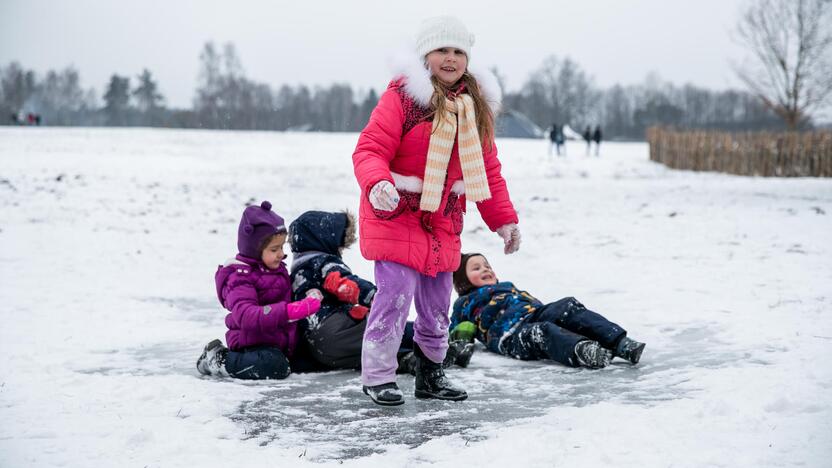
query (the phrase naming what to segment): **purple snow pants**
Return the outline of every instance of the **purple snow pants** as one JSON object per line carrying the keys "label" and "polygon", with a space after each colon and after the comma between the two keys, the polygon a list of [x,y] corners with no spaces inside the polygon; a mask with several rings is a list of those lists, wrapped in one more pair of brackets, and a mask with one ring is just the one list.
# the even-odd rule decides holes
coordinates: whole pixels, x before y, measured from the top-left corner
{"label": "purple snow pants", "polygon": [[362,385],[371,386],[394,382],[397,365],[397,355],[408,316],[411,302],[415,299],[417,315],[414,325],[414,340],[427,358],[439,364],[444,359],[448,346],[449,311],[452,280],[452,272],[439,272],[435,278],[421,274],[415,270],[395,262],[375,261],[375,279],[377,290],[368,317],[362,345]]}

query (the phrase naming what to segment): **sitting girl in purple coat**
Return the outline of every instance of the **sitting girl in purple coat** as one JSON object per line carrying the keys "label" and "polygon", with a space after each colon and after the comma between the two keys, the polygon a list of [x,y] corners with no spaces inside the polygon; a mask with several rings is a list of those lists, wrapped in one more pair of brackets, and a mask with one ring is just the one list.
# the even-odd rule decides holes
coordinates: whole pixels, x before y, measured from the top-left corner
{"label": "sitting girl in purple coat", "polygon": [[215,277],[218,300],[229,312],[225,318],[227,348],[217,339],[207,344],[197,362],[197,369],[201,374],[228,376],[241,379],[284,379],[291,373],[290,364],[296,371],[303,366],[296,365],[297,357],[295,352],[298,339],[297,322],[317,312],[320,307],[320,299],[309,297],[291,303],[292,291],[288,272],[283,262],[285,255],[283,249],[288,234],[283,218],[272,211],[270,202],[264,201],[258,206],[249,206],[244,210],[238,231],[238,255],[218,268]]}

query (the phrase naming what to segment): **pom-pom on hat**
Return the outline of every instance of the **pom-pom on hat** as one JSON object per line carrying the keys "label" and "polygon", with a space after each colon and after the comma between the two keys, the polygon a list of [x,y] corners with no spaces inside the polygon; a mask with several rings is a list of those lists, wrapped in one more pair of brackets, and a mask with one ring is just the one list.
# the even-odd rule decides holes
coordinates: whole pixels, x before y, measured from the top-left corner
{"label": "pom-pom on hat", "polygon": [[422,23],[416,35],[416,51],[421,60],[430,52],[439,48],[446,47],[455,47],[464,51],[468,57],[469,62],[471,57],[470,50],[475,41],[475,37],[458,18],[451,16],[440,16],[425,19]]}
{"label": "pom-pom on hat", "polygon": [[272,206],[269,201],[264,201],[259,205],[248,206],[243,213],[238,230],[238,250],[240,254],[246,257],[259,260],[261,257],[261,246],[264,240],[273,235],[287,232],[286,226],[283,218],[271,210]]}

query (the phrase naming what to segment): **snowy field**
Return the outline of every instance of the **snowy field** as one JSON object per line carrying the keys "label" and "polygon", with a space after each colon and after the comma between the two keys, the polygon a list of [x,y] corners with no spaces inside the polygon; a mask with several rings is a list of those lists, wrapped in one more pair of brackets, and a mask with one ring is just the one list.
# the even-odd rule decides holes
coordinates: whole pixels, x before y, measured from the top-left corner
{"label": "snowy field", "polygon": [[[0,436],[0,466],[137,467],[429,466],[438,467],[691,467],[832,466],[832,180],[753,178],[669,170],[648,160],[646,144],[604,144],[600,158],[586,158],[583,145],[574,142],[567,158],[550,158],[542,141],[498,140],[508,186],[520,214],[523,243],[517,255],[503,256],[498,237],[487,230],[470,204],[463,239],[464,249],[487,253],[498,274],[546,301],[571,295],[625,327],[632,337],[649,343],[639,366],[619,362],[603,370],[570,369],[550,362],[519,362],[477,350],[470,368],[449,371],[471,394],[461,403],[415,400],[412,377],[399,378],[408,402],[397,409],[376,406],[360,392],[359,374],[349,371],[293,376],[282,382],[246,382],[200,377],[193,365],[205,342],[224,335],[223,314],[214,292],[215,267],[235,253],[237,220],[246,201],[269,199],[288,221],[306,209],[357,209],[358,194],[350,159],[357,135],[149,130],[0,128]],[[362,259],[356,245],[345,257],[357,273],[372,279],[372,265]]]}

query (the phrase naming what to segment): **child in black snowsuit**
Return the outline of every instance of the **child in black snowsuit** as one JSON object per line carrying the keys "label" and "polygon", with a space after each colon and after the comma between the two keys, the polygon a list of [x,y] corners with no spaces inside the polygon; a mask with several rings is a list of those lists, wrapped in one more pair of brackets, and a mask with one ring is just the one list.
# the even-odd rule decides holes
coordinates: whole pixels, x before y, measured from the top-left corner
{"label": "child in black snowsuit", "polygon": [[462,255],[460,266],[453,276],[454,286],[460,297],[454,303],[450,326],[452,337],[462,339],[479,339],[490,351],[524,360],[551,359],[571,367],[603,368],[616,356],[637,364],[646,345],[629,338],[623,328],[587,308],[573,297],[568,297],[552,303],[544,304],[526,292],[518,289],[510,282],[499,282],[485,257],[475,253]]}
{"label": "child in black snowsuit", "polygon": [[[354,274],[342,259],[342,252],[355,242],[356,223],[352,215],[346,212],[306,211],[289,225],[289,241],[293,255],[290,276],[294,298],[316,297],[321,300],[320,310],[301,323],[302,333],[305,343],[314,359],[328,369],[358,369],[361,363],[361,350],[367,315],[376,291],[374,284]],[[400,374],[415,371],[413,336],[413,323],[408,321],[398,355]],[[474,346],[468,347],[466,342],[450,347],[446,357],[446,363],[467,366]],[[467,349],[467,356],[459,356]]]}

